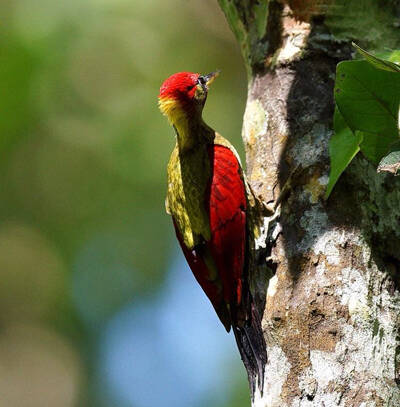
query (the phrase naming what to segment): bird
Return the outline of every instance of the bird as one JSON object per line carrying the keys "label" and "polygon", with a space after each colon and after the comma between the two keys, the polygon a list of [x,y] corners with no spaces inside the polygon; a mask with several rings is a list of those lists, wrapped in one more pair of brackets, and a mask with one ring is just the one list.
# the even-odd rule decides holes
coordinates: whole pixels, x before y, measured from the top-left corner
{"label": "bird", "polygon": [[264,345],[254,340],[257,335],[262,337],[261,324],[255,315],[246,275],[246,261],[248,249],[248,187],[238,154],[230,142],[204,122],[202,113],[211,84],[219,74],[219,70],[205,75],[191,72],[179,72],[170,76],[162,83],[158,97],[159,110],[165,115],[175,131],[176,143],[169,160],[167,168],[167,185],[166,212],[171,215],[176,235],[186,260],[196,279],[210,301],[227,332],[233,329],[243,361],[261,378],[266,360],[256,348]]}

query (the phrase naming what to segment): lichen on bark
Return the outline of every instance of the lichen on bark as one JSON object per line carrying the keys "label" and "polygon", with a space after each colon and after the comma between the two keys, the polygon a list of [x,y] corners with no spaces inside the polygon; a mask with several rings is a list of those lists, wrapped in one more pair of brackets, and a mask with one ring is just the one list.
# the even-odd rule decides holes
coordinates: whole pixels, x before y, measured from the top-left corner
{"label": "lichen on bark", "polygon": [[[269,205],[276,201],[285,185],[291,183],[276,215],[259,219],[262,232],[252,246],[254,259],[249,275],[262,319],[262,326],[268,358],[265,368],[264,391],[254,390],[253,407],[365,406],[400,406],[400,299],[399,288],[400,264],[400,180],[386,174],[379,174],[363,157],[357,157],[340,179],[328,202],[323,198],[328,180],[329,167],[328,144],[332,132],[334,72],[338,61],[352,58],[351,39],[377,50],[386,38],[388,47],[398,45],[399,2],[378,0],[314,0],[261,1],[218,0],[240,44],[249,76],[248,96],[242,132],[246,150],[247,175],[255,194]],[[365,22],[374,20],[368,31]]]}

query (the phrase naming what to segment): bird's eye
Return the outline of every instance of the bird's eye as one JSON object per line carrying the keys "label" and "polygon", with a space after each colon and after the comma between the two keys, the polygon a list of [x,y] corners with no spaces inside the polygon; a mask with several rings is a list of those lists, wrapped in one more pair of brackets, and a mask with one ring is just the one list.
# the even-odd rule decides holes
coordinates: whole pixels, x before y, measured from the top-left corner
{"label": "bird's eye", "polygon": [[189,85],[191,86],[187,86],[187,91],[189,91],[193,89],[195,85]]}

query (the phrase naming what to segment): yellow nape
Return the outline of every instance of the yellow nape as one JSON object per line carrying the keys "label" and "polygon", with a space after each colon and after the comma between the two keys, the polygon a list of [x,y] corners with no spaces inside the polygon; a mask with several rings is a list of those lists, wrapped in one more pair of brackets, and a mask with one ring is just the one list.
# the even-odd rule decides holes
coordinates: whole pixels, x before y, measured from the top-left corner
{"label": "yellow nape", "polygon": [[175,127],[180,135],[186,135],[188,131],[188,121],[187,114],[184,109],[183,109],[179,100],[174,99],[170,98],[159,98],[159,108],[163,115],[167,117],[171,125],[175,126]]}

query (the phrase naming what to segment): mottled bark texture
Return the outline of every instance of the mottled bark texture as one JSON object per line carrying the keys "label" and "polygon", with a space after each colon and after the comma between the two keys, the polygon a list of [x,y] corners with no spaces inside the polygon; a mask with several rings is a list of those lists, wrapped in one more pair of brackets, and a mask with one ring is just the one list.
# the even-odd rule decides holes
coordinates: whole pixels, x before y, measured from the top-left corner
{"label": "mottled bark texture", "polygon": [[329,172],[328,142],[332,132],[334,74],[336,65],[340,60],[352,58],[351,39],[370,50],[399,46],[399,6],[397,1],[361,0],[334,1],[310,0],[267,1],[263,0],[218,0],[240,44],[248,73],[248,97],[243,126],[248,178],[255,193],[267,203],[274,204],[285,184],[290,187],[284,197],[275,219],[260,216],[259,221],[264,224],[261,235],[256,239],[249,279],[262,321],[262,328],[268,356],[262,391],[256,387],[253,395],[253,407],[336,406],[357,407],[400,406],[400,297],[399,288],[400,266],[400,177],[376,173],[376,169],[361,156],[357,157],[340,179],[328,201],[323,200]]}

